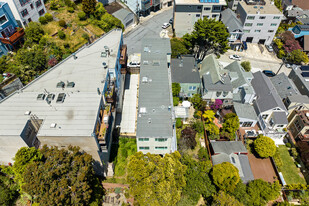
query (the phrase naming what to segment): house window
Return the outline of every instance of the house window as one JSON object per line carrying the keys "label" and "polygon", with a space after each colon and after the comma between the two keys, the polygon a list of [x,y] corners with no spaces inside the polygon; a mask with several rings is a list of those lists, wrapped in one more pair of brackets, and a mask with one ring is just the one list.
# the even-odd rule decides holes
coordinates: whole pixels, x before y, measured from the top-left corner
{"label": "house window", "polygon": [[275,31],[273,30],[268,30],[269,33],[273,33]]}
{"label": "house window", "polygon": [[227,96],[229,92],[228,91],[224,91],[223,93],[223,97],[226,97]]}
{"label": "house window", "polygon": [[160,150],[164,150],[168,148],[166,147],[155,147],[155,149]]}
{"label": "house window", "polygon": [[253,123],[254,122],[244,122],[242,126],[243,127],[251,127]]}
{"label": "house window", "polygon": [[200,10],[201,10],[202,7],[201,6],[197,6],[197,9]]}
{"label": "house window", "polygon": [[22,6],[23,6],[31,0],[19,0],[21,5]]}
{"label": "house window", "polygon": [[277,26],[277,24],[275,23],[273,23],[269,26]]}
{"label": "house window", "polygon": [[200,14],[196,14],[196,17],[200,17]]}
{"label": "house window", "polygon": [[155,138],[155,141],[162,142],[168,141],[167,140],[167,138]]}
{"label": "house window", "polygon": [[255,30],[255,32],[259,33],[260,32],[262,31],[260,30]]}
{"label": "house window", "polygon": [[267,120],[268,114],[264,114],[266,115],[262,115],[262,117],[265,121],[266,118]]}
{"label": "house window", "polygon": [[8,21],[5,15],[4,15],[0,17],[0,25],[2,25]]}
{"label": "house window", "polygon": [[250,30],[243,30],[244,33],[250,33]]}
{"label": "house window", "polygon": [[219,97],[220,96],[222,92],[216,92],[216,96]]}
{"label": "house window", "polygon": [[259,19],[265,19],[267,17],[263,16],[260,16]]}
{"label": "house window", "polygon": [[149,141],[149,138],[138,138],[139,141]]}
{"label": "house window", "polygon": [[44,9],[41,9],[39,12],[40,17],[41,16],[45,13]]}
{"label": "house window", "polygon": [[37,8],[41,6],[42,4],[41,0],[37,0],[39,1],[36,1],[36,6]]}
{"label": "house window", "polygon": [[204,15],[203,18],[209,18],[209,16],[208,15]]}
{"label": "house window", "polygon": [[234,158],[235,157],[231,157],[232,163],[236,164],[236,162]]}
{"label": "house window", "polygon": [[139,147],[139,150],[149,150],[149,147]]}
{"label": "house window", "polygon": [[250,20],[254,20],[255,18],[255,16],[248,16],[247,19]]}
{"label": "house window", "polygon": [[217,15],[212,15],[212,18],[217,18]]}
{"label": "house window", "polygon": [[280,16],[274,16],[273,19],[280,19]]}
{"label": "house window", "polygon": [[30,5],[31,9],[34,9],[32,2]]}
{"label": "house window", "polygon": [[263,26],[263,23],[257,23],[257,26]]}
{"label": "house window", "polygon": [[211,10],[211,8],[209,7],[204,7],[204,10],[207,11]]}
{"label": "house window", "polygon": [[277,125],[277,127],[284,127],[284,125]]}
{"label": "house window", "polygon": [[254,24],[251,23],[245,23],[245,26],[250,27]]}
{"label": "house window", "polygon": [[213,6],[213,11],[221,11],[221,6]]}
{"label": "house window", "polygon": [[272,126],[274,125],[274,122],[272,118],[271,118],[269,122],[271,127]]}
{"label": "house window", "polygon": [[27,9],[25,9],[21,11],[22,18],[23,17],[24,17],[28,15],[28,13]]}

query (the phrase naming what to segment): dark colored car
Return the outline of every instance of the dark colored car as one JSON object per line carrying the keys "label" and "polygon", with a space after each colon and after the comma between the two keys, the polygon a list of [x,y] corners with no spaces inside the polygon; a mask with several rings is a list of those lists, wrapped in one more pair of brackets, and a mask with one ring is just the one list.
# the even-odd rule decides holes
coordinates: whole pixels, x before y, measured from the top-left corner
{"label": "dark colored car", "polygon": [[269,70],[264,70],[263,72],[266,76],[270,77],[274,77],[276,75],[273,71]]}
{"label": "dark colored car", "polygon": [[172,17],[169,21],[170,24],[173,24],[173,19]]}

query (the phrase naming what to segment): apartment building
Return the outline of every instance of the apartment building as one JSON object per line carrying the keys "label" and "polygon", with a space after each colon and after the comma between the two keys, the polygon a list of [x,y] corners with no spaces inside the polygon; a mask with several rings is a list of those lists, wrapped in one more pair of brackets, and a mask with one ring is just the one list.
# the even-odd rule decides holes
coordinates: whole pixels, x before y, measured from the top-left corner
{"label": "apartment building", "polygon": [[294,110],[291,114],[288,119],[289,121],[288,128],[292,134],[294,138],[302,141],[309,141],[309,110],[304,110],[300,111]]}
{"label": "apartment building", "polygon": [[25,34],[23,29],[22,28],[18,28],[18,25],[8,4],[4,2],[0,2],[0,56],[7,54],[9,50],[10,51],[13,50],[17,44],[21,41],[22,41],[24,34]]}
{"label": "apartment building", "polygon": [[137,139],[137,151],[162,155],[176,151],[177,149],[175,121],[175,116],[173,110],[173,102],[171,86],[172,85],[171,76],[171,70],[170,66],[171,62],[171,48],[169,39],[146,39],[142,41],[141,65],[140,72],[140,76],[138,106],[136,137]]}
{"label": "apartment building", "polygon": [[121,94],[119,86],[121,83],[121,66],[119,62],[121,58],[122,41],[122,30],[118,29],[105,34],[91,45],[85,46],[34,80],[28,85],[12,94],[0,102],[0,164],[7,164],[14,161],[12,159],[20,147],[34,147],[38,148],[45,144],[49,146],[57,146],[60,148],[64,148],[70,145],[79,146],[83,150],[92,155],[95,161],[94,167],[96,172],[102,175],[106,170],[108,163],[112,139],[112,132],[114,127],[116,100],[121,98]]}
{"label": "apartment building", "polygon": [[220,12],[222,11],[223,7],[227,5],[225,0],[175,0],[174,5],[173,18],[174,16],[174,22],[173,26],[177,37],[181,37],[187,33],[191,33],[193,31],[195,22],[200,19],[207,18],[212,18],[216,20],[219,20],[220,16]]}
{"label": "apartment building", "polygon": [[20,27],[25,27],[30,21],[38,22],[40,16],[42,16],[46,13],[46,9],[43,0],[3,0],[3,2],[7,2],[9,5],[17,22]]}
{"label": "apartment building", "polygon": [[274,4],[271,0],[246,0],[239,2],[236,12],[243,26],[241,41],[245,41],[248,43],[258,43],[267,45],[271,44],[277,30],[283,17],[283,15],[280,11]]}

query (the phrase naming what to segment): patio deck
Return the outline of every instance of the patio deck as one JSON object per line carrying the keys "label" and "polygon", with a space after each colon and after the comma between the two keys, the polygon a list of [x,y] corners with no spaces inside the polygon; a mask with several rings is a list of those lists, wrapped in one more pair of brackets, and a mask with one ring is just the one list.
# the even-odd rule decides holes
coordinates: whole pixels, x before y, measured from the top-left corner
{"label": "patio deck", "polygon": [[103,114],[102,121],[102,122],[100,126],[100,130],[98,138],[99,141],[105,141],[105,135],[107,128],[107,126],[104,122],[104,117],[108,115],[106,110],[105,109]]}

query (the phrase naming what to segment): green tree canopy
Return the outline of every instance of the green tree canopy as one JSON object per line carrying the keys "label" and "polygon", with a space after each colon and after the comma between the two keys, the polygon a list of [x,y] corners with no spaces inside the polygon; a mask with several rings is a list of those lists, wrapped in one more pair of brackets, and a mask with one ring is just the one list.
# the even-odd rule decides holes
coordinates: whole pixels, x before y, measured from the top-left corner
{"label": "green tree canopy", "polygon": [[163,205],[174,205],[180,200],[181,192],[182,188],[186,185],[184,174],[186,173],[186,166],[180,162],[180,155],[177,151],[171,154],[167,154],[163,157],[153,154],[148,153],[145,155],[141,152],[139,152],[134,155],[130,156],[129,161],[127,168],[127,181],[130,186],[130,194],[134,196],[139,205],[148,205],[152,206]]}
{"label": "green tree canopy", "polygon": [[228,40],[229,34],[225,26],[221,21],[217,21],[214,19],[202,18],[204,20],[200,19],[195,23],[193,32],[191,34],[187,34],[183,36],[184,41],[186,45],[195,55],[197,59],[203,60],[206,55],[211,53],[215,53],[217,55],[224,54],[227,50],[229,48],[228,44]]}
{"label": "green tree canopy", "polygon": [[251,70],[251,65],[250,61],[244,61],[242,62],[241,63],[242,68],[243,67],[246,72],[250,72]]}
{"label": "green tree canopy", "polygon": [[218,126],[213,123],[207,123],[209,124],[205,124],[205,128],[208,133],[211,137],[209,138],[214,139],[215,139],[219,138],[219,134],[220,130],[219,130]]}
{"label": "green tree canopy", "polygon": [[35,43],[39,43],[40,40],[44,34],[44,31],[40,23],[34,22],[30,22],[26,28],[25,31],[26,42],[25,45]]}
{"label": "green tree canopy", "polygon": [[229,133],[231,138],[234,139],[235,139],[235,133],[239,128],[239,120],[238,116],[234,113],[229,113],[224,116],[224,122],[222,126],[222,131],[225,132]]}
{"label": "green tree canopy", "polygon": [[213,122],[215,118],[215,112],[212,110],[209,110],[205,111],[203,115],[202,115],[206,124],[213,123]]}
{"label": "green tree canopy", "polygon": [[265,158],[272,157],[276,152],[276,147],[275,142],[269,137],[265,137],[267,136],[260,135],[254,142],[254,148],[256,152],[257,152],[260,157]]}
{"label": "green tree canopy", "polygon": [[236,199],[232,196],[231,196],[228,194],[222,191],[220,191],[215,195],[213,197],[213,201],[211,205],[214,206],[245,206],[241,203]]}
{"label": "green tree canopy", "polygon": [[192,200],[196,202],[200,199],[200,195],[201,195],[205,198],[212,196],[216,191],[216,189],[211,180],[209,176],[209,172],[211,168],[211,162],[209,161],[202,161],[198,162],[188,155],[184,155],[184,156],[181,161],[187,166],[186,174],[185,175],[186,181],[186,185],[184,189],[183,190],[183,195],[187,196],[188,197]]}
{"label": "green tree canopy", "polygon": [[96,6],[97,2],[96,0],[82,0],[82,9],[87,15],[94,14],[96,10]]}
{"label": "green tree canopy", "polygon": [[304,63],[308,63],[309,61],[308,57],[305,52],[304,52],[299,49],[295,50],[291,52],[290,53],[287,59],[288,60],[293,63],[300,64],[303,62]]}
{"label": "green tree canopy", "polygon": [[91,155],[80,151],[78,147],[69,147],[68,150],[62,149],[55,147],[48,148],[46,145],[39,151],[44,155],[42,161],[35,161],[28,165],[25,171],[23,180],[25,184],[21,187],[24,191],[33,197],[35,197],[34,201],[42,205],[89,205],[95,202],[101,204],[103,193],[102,185],[95,175],[93,167],[94,161]]}
{"label": "green tree canopy", "polygon": [[237,168],[235,166],[228,162],[223,162],[223,163],[215,165],[214,166],[212,172],[213,181],[216,186],[221,190],[225,191],[226,192],[233,192],[236,187],[237,184],[240,180],[239,172]]}
{"label": "green tree canopy", "polygon": [[182,55],[190,53],[189,52],[189,50],[187,49],[185,44],[183,40],[178,38],[173,38],[169,41],[171,42],[172,58],[176,58],[178,55]]}
{"label": "green tree canopy", "polygon": [[194,94],[190,99],[190,101],[193,105],[195,109],[199,109],[202,103],[202,99],[200,94]]}
{"label": "green tree canopy", "polygon": [[178,96],[181,89],[181,87],[179,83],[172,83],[172,93],[174,97],[177,97]]}

